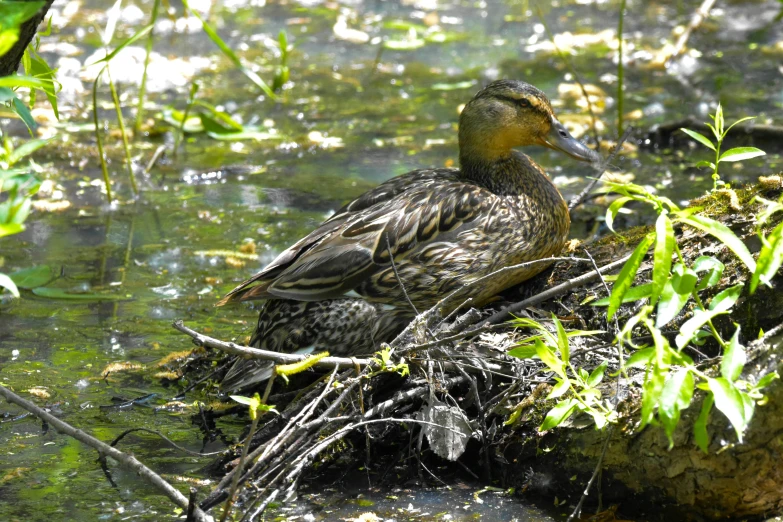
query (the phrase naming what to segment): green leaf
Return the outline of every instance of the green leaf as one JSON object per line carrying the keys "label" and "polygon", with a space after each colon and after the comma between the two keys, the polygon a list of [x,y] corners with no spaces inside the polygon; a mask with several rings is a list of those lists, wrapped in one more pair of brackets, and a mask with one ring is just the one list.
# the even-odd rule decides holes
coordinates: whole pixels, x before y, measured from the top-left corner
{"label": "green leaf", "polygon": [[737,256],[747,267],[750,272],[755,271],[756,263],[746,246],[728,227],[721,223],[705,216],[679,214],[679,219],[683,222],[693,227],[703,231],[713,236],[734,252]]}
{"label": "green leaf", "polygon": [[715,296],[712,301],[707,311],[699,310],[695,311],[693,316],[681,326],[680,331],[676,338],[676,344],[680,350],[694,338],[698,330],[716,316],[725,313],[732,307],[739,297],[744,286],[740,284],[728,288]]}
{"label": "green leaf", "polygon": [[748,120],[755,119],[755,116],[749,116],[741,118],[733,123],[727,128],[725,132],[726,134],[736,125],[740,123]]}
{"label": "green leaf", "polygon": [[659,216],[656,222],[656,235],[654,251],[654,259],[652,277],[652,291],[650,300],[650,304],[654,305],[658,300],[666,283],[669,279],[672,265],[672,257],[674,252],[675,240],[673,227],[671,222],[666,213],[662,212]]}
{"label": "green leaf", "polygon": [[683,128],[679,129],[700,143],[714,151],[717,150],[710,140],[698,132]]}
{"label": "green leaf", "polygon": [[606,212],[605,218],[605,222],[608,228],[614,233],[613,224],[614,220],[616,216],[627,202],[631,201],[635,198],[625,196],[618,198],[611,203],[608,208]]}
{"label": "green leaf", "polygon": [[554,399],[558,398],[565,394],[570,388],[570,384],[569,380],[565,379],[556,379],[557,384],[554,386],[546,398],[547,400]]}
{"label": "green leaf", "polygon": [[696,163],[695,167],[707,167],[714,171],[716,168],[715,164],[709,161],[703,160]]}
{"label": "green leaf", "polygon": [[734,162],[761,156],[767,154],[763,151],[754,147],[737,147],[728,150],[722,153],[719,159],[719,162]]}
{"label": "green leaf", "polygon": [[779,375],[776,371],[772,371],[761,378],[758,382],[753,389],[760,390],[766,387],[771,384],[774,380],[779,379]]}
{"label": "green leaf", "polygon": [[128,299],[131,296],[111,294],[83,293],[73,293],[61,288],[41,287],[32,289],[32,293],[38,296],[53,299],[60,299],[78,301],[116,301]]}
{"label": "green leaf", "polygon": [[5,224],[0,222],[0,238],[5,236],[12,235],[22,232],[24,230],[24,226],[20,223],[9,223]]}
{"label": "green leaf", "polygon": [[587,379],[586,379],[588,386],[593,387],[597,385],[601,382],[603,378],[608,365],[608,361],[604,360],[601,364],[592,371]]}
{"label": "green leaf", "polygon": [[667,324],[679,314],[689,299],[697,279],[695,272],[681,264],[677,263],[672,271],[672,278],[667,281],[663,288],[657,308],[656,327],[660,328]]}
{"label": "green leaf", "polygon": [[690,370],[686,369],[682,369],[671,374],[664,385],[662,389],[658,405],[659,417],[664,427],[669,443],[669,449],[674,446],[672,436],[680,418],[680,413],[689,406],[693,396],[694,384],[693,376]]}
{"label": "green leaf", "polygon": [[741,443],[743,439],[743,433],[747,425],[748,420],[745,416],[745,406],[742,394],[733,384],[724,378],[708,378],[709,389],[713,393],[716,407],[720,411],[728,418],[735,430],[739,442]]}
{"label": "green leaf", "polygon": [[536,339],[535,345],[536,353],[541,360],[550,370],[554,372],[563,379],[567,378],[564,371],[563,362],[555,356],[554,352],[546,346],[543,343],[540,339]]}
{"label": "green leaf", "polygon": [[4,87],[14,89],[21,87],[36,88],[34,89],[46,90],[48,86],[47,82],[38,78],[20,75],[9,75],[11,76],[0,77],[0,87]]}
{"label": "green leaf", "polygon": [[718,140],[720,141],[725,135],[724,128],[724,118],[722,105],[719,103],[717,107],[715,117],[714,119],[717,133],[722,137]]}
{"label": "green leaf", "polygon": [[230,398],[235,401],[241,404],[249,406],[253,404],[253,399],[249,397],[240,396],[236,395],[231,395]]}
{"label": "green leaf", "polygon": [[8,276],[6,274],[0,273],[0,287],[8,290],[13,296],[18,298],[20,294],[18,289],[13,280]]}
{"label": "green leaf", "polygon": [[760,283],[770,285],[772,279],[778,271],[783,263],[783,223],[779,223],[767,237],[761,236],[762,248],[759,254],[756,270],[752,274],[749,292],[753,294]]}
{"label": "green leaf", "polygon": [[639,244],[623,267],[617,279],[613,285],[610,297],[610,304],[607,313],[608,321],[612,319],[622,303],[622,300],[625,294],[631,286],[638,270],[647,252],[654,240],[654,235],[648,234]]}
{"label": "green leaf", "polygon": [[739,337],[740,329],[739,325],[735,325],[736,329],[724,353],[721,363],[721,375],[731,383],[738,379],[746,362],[745,348],[739,342]]}
{"label": "green leaf", "polygon": [[714,402],[714,398],[712,394],[708,394],[703,401],[701,410],[693,428],[695,441],[699,447],[705,454],[708,453],[708,449],[710,440],[707,430],[709,415]]}
{"label": "green leaf", "polygon": [[14,28],[0,30],[0,56],[4,55],[13,48],[14,44],[18,41],[19,33],[19,27],[12,27]]}
{"label": "green leaf", "polygon": [[58,276],[51,267],[47,265],[36,266],[11,273],[9,277],[13,280],[17,287],[28,290],[48,284]]}
{"label": "green leaf", "polygon": [[61,85],[57,82],[55,73],[42,58],[33,55],[31,58],[29,73],[33,76],[42,80],[46,86],[43,90],[53,110],[55,116],[59,121],[59,112],[57,100],[57,93],[59,89],[56,87]]}
{"label": "green leaf", "polygon": [[701,279],[696,287],[696,290],[701,290],[712,287],[718,284],[725,268],[724,264],[716,258],[711,256],[701,256],[694,261],[693,268],[694,273],[707,272]]}
{"label": "green leaf", "polygon": [[35,16],[38,12],[47,2],[41,1],[4,1],[0,3],[0,22],[3,28],[17,28],[26,21]]}
{"label": "green leaf", "polygon": [[30,155],[37,150],[49,143],[52,139],[32,139],[27,141],[13,151],[8,159],[8,164],[11,166],[17,163],[25,157]]}
{"label": "green leaf", "polygon": [[508,352],[508,355],[521,359],[531,359],[537,355],[535,345],[522,345],[515,347]]}
{"label": "green leaf", "polygon": [[727,312],[734,304],[742,293],[743,288],[743,284],[738,284],[725,289],[716,295],[711,301],[708,308],[711,312],[720,313]]}
{"label": "green leaf", "polygon": [[[623,297],[622,302],[624,304],[629,302],[633,302],[650,297],[652,292],[652,283],[648,283],[628,289]],[[606,297],[590,303],[591,306],[608,306],[610,302],[610,297]]]}
{"label": "green leaf", "polygon": [[625,363],[626,366],[633,367],[641,367],[645,366],[650,363],[656,352],[654,347],[650,347],[646,348],[643,348],[636,351],[631,355]]}
{"label": "green leaf", "polygon": [[11,107],[12,111],[16,113],[20,117],[27,127],[31,135],[37,126],[34,119],[31,114],[29,108],[18,97],[14,97],[12,101]]}
{"label": "green leaf", "polygon": [[665,371],[656,365],[649,374],[643,385],[642,405],[640,429],[642,429],[653,420],[655,408],[659,401],[663,388],[665,376]]}
{"label": "green leaf", "polygon": [[560,402],[548,412],[542,424],[539,429],[539,431],[546,431],[558,426],[567,420],[573,413],[578,403],[575,399],[571,398]]}
{"label": "green leaf", "polygon": [[148,34],[153,28],[155,24],[148,24],[137,31],[130,37],[124,41],[102,59],[94,61],[86,65],[91,65],[99,63],[108,63],[120,53],[124,49],[128,46],[131,45]]}
{"label": "green leaf", "polygon": [[238,56],[234,52],[219,36],[215,31],[195,10],[191,9],[187,0],[183,0],[184,7],[202,23],[202,28],[207,35],[213,42],[235,65],[242,73],[263,91],[266,95],[275,100],[276,96],[270,87],[254,72],[245,67]]}
{"label": "green leaf", "polygon": [[553,312],[552,317],[553,321],[556,327],[557,335],[558,340],[557,345],[561,353],[561,358],[564,363],[568,363],[570,359],[570,348],[569,344],[568,337],[561,323]]}

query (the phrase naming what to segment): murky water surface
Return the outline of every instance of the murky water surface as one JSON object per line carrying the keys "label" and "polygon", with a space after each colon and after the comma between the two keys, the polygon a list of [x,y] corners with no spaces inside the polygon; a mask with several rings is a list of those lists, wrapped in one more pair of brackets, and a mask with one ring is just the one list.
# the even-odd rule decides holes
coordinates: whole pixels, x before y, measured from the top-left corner
{"label": "murky water surface", "polygon": [[[44,298],[26,290],[21,299],[0,298],[0,378],[5,385],[51,409],[53,413],[107,442],[129,427],[155,428],[192,450],[216,451],[223,443],[203,444],[190,422],[191,410],[158,410],[188,383],[162,384],[156,364],[164,355],[193,346],[169,326],[175,318],[222,338],[243,340],[251,332],[255,313],[249,308],[214,309],[216,299],[348,200],[384,180],[417,167],[455,165],[457,111],[484,82],[500,77],[524,78],[549,94],[561,119],[579,134],[588,132],[590,118],[567,68],[555,53],[543,27],[527,0],[273,1],[191,2],[259,75],[271,81],[278,60],[277,33],[286,28],[291,45],[291,79],[277,103],[269,100],[224,58],[191,18],[183,18],[181,6],[159,21],[148,86],[149,134],[134,143],[132,153],[144,194],[133,203],[116,133],[107,134],[111,176],[121,203],[106,207],[91,122],[89,89],[97,70],[83,67],[100,48],[108,4],[95,0],[55,2],[52,36],[42,38],[41,54],[60,70],[62,123],[42,125],[42,132],[56,137],[36,157],[46,181],[40,204],[21,235],[0,239],[0,263],[4,272],[46,264],[58,278],[46,286],[73,295],[98,294],[112,298],[104,301]],[[695,4],[682,2],[629,2],[626,20],[626,122],[641,129],[693,115],[703,121],[721,99],[729,119],[756,114],[758,123],[783,125],[783,24],[774,22],[779,2],[725,2],[690,40],[691,50],[668,71],[654,64],[662,48],[688,19]],[[111,465],[116,488],[108,484],[90,449],[28,417],[17,418],[19,411],[0,404],[0,520],[164,520],[177,516],[170,504],[134,477]],[[363,501],[326,492],[327,502],[303,495],[304,502],[277,512],[281,518],[337,520],[372,510],[394,520],[548,520],[519,496],[475,495],[481,484],[448,490],[366,493]],[[595,86],[594,108],[605,138],[615,136],[617,75],[615,31],[618,1],[555,1],[543,11],[550,30],[585,82]],[[661,148],[631,151],[614,161],[618,171],[680,202],[704,192],[712,181],[692,165],[709,156],[696,147],[672,151]],[[197,98],[216,106],[259,133],[257,141],[219,141],[202,133],[189,135],[175,158],[171,152],[175,134],[159,117],[167,109],[184,110],[193,79],[201,85]],[[210,486],[200,469],[209,458],[184,457],[149,435],[132,435],[119,444],[178,484],[189,479]],[[594,172],[570,159],[538,149],[530,151],[568,197],[578,192]],[[128,48],[111,71],[132,117],[143,58],[142,47]],[[723,167],[726,181],[743,182],[781,170],[779,149],[758,160]],[[124,3],[113,47],[146,22],[152,1]],[[601,207],[585,206],[573,228],[582,238],[600,232]],[[107,88],[99,93],[100,118],[116,129]],[[242,421],[226,417],[218,426],[230,441],[239,436]],[[114,399],[131,399],[152,393],[158,395],[132,408],[111,408]],[[142,171],[160,144],[169,148],[146,175]],[[208,394],[190,392],[184,402],[210,401]],[[48,105],[39,100],[38,120],[47,121]],[[22,139],[25,133],[16,123],[3,125]],[[136,372],[108,366],[127,362]]]}

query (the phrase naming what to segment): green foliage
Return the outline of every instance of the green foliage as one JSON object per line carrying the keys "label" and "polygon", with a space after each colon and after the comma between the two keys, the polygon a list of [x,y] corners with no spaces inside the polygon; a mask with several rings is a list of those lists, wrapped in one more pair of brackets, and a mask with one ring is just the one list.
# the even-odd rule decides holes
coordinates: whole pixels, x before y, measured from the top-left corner
{"label": "green foliage", "polygon": [[[607,319],[613,319],[624,302],[648,300],[635,315],[626,319],[615,339],[621,352],[633,351],[621,369],[622,374],[630,367],[644,368],[645,378],[642,386],[641,429],[650,424],[661,425],[671,445],[682,411],[691,406],[696,387],[705,393],[702,409],[694,426],[694,441],[705,452],[709,446],[708,419],[713,406],[730,421],[739,441],[752,416],[756,403],[765,400],[761,390],[778,376],[774,371],[755,385],[740,377],[746,360],[746,349],[741,343],[739,326],[735,326],[733,336],[728,340],[723,338],[712,322],[717,316],[730,313],[747,285],[738,284],[724,288],[705,304],[700,293],[719,286],[726,266],[713,256],[701,256],[690,263],[683,257],[674,232],[679,226],[689,226],[712,236],[734,254],[747,269],[750,276],[747,286],[751,294],[760,283],[768,284],[783,262],[783,223],[765,235],[764,229],[774,214],[783,210],[783,203],[756,198],[764,207],[757,217],[757,231],[762,243],[758,261],[754,259],[741,239],[719,221],[698,213],[698,208],[681,209],[669,199],[655,195],[638,185],[608,183],[611,191],[620,196],[607,210],[606,220],[609,224],[628,202],[639,201],[652,207],[658,214],[654,229],[643,236],[614,281],[610,296],[593,302],[592,306],[607,306]],[[564,423],[576,410],[591,414],[598,428],[616,419],[613,408],[600,400],[600,391],[593,388],[601,379],[571,364],[568,342],[569,333],[564,331],[559,321],[554,318],[557,335],[553,335],[536,322],[528,319],[516,319],[514,325],[535,329],[538,335],[523,340],[509,354],[524,358],[538,357],[555,376],[555,385],[548,398],[559,400],[547,415],[541,429],[550,429]],[[719,377],[704,374],[685,352],[689,347],[702,345],[708,339],[712,339],[724,350]],[[660,329],[678,316],[689,303],[692,310],[692,316],[683,323],[673,345]],[[633,286],[647,252],[653,246],[651,282]],[[649,344],[637,345],[635,339],[646,334],[653,341]],[[718,111],[715,129],[724,135],[722,117]]]}
{"label": "green foliage", "polygon": [[202,24],[203,30],[216,46],[222,51],[225,56],[231,60],[240,72],[241,72],[257,86],[268,96],[275,101],[276,97],[273,91],[264,80],[260,78],[257,74],[245,66],[239,57],[220,37],[217,33],[197,12],[190,8],[187,0],[183,0],[183,4],[186,10],[195,16]]}
{"label": "green foliage", "polygon": [[721,153],[721,145],[731,128],[737,124],[755,118],[753,117],[744,117],[732,123],[729,127],[724,129],[724,119],[722,106],[719,103],[715,115],[710,115],[713,124],[708,123],[706,124],[711,130],[716,142],[712,142],[709,138],[698,132],[684,128],[680,129],[689,136],[715,153],[714,162],[706,161],[701,161],[695,166],[700,167],[707,167],[712,170],[713,186],[713,191],[727,184],[720,179],[718,171],[720,162],[734,162],[741,161],[764,155],[766,152],[754,147],[739,147],[733,148]]}
{"label": "green foliage", "polygon": [[392,360],[392,350],[389,345],[384,343],[381,350],[375,353],[375,355],[372,359],[375,364],[379,366],[379,370],[370,374],[372,376],[384,372],[396,372],[402,377],[409,375],[409,367],[404,357],[400,357],[399,363]]}
{"label": "green foliage", "polygon": [[236,395],[231,395],[231,399],[241,404],[247,405],[249,409],[249,415],[251,420],[255,420],[265,413],[269,412],[278,413],[274,405],[268,405],[262,402],[261,398],[258,393],[255,393],[253,397],[248,397]]}
{"label": "green foliage", "polygon": [[25,22],[31,18],[45,5],[45,1],[14,2],[4,1],[0,3],[0,56],[6,54],[18,40],[19,36],[20,26]]}
{"label": "green foliage", "polygon": [[272,89],[274,92],[278,92],[289,80],[290,76],[290,70],[288,65],[289,53],[291,49],[288,42],[286,31],[280,30],[278,37],[278,43],[281,54],[280,59],[280,63],[276,70],[273,82]]}
{"label": "green foliage", "polygon": [[[47,140],[32,140],[15,149],[10,140],[4,136],[2,149],[0,154],[0,241],[5,236],[16,234],[24,230],[24,223],[30,212],[32,205],[32,197],[38,190],[40,183],[34,173],[38,166],[28,159],[28,167],[21,167],[17,165],[39,148],[47,143]],[[0,273],[0,291],[7,290],[16,297],[20,295],[16,284],[13,279],[4,274]]]}
{"label": "green foliage", "polygon": [[[585,369],[576,367],[572,364],[569,337],[591,335],[603,332],[593,331],[575,331],[567,332],[557,317],[553,313],[552,318],[555,334],[534,319],[518,318],[511,322],[514,326],[534,329],[539,333],[523,340],[508,354],[520,358],[538,358],[546,365],[547,369],[555,373],[555,384],[546,398],[550,400],[557,400],[556,404],[547,414],[539,430],[545,431],[561,425],[576,412],[582,412],[591,416],[594,420],[597,428],[602,428],[609,422],[616,420],[616,414],[608,401],[603,398],[598,386],[603,379],[607,365],[606,361],[588,373]],[[517,416],[512,416],[506,424],[514,423]]]}

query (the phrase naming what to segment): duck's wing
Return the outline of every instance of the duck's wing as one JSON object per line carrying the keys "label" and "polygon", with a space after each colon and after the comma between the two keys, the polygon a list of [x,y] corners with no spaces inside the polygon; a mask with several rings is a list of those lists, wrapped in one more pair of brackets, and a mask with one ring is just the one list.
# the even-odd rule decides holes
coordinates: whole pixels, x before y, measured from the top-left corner
{"label": "duck's wing", "polygon": [[479,187],[459,181],[450,168],[413,172],[385,183],[361,196],[344,207],[307,236],[282,253],[264,269],[231,291],[219,304],[244,300],[279,298],[309,301],[335,298],[353,289],[378,269],[389,265],[391,253],[395,258],[432,239],[442,232],[454,229],[465,223],[473,220],[494,195]]}

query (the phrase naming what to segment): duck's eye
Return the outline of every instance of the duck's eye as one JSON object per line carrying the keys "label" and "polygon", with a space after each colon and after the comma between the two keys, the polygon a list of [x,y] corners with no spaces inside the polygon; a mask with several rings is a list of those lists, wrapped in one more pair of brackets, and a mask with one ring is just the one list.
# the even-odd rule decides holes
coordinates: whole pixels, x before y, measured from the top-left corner
{"label": "duck's eye", "polygon": [[525,98],[522,98],[517,100],[517,105],[523,108],[528,108],[532,105],[531,104],[529,100]]}

